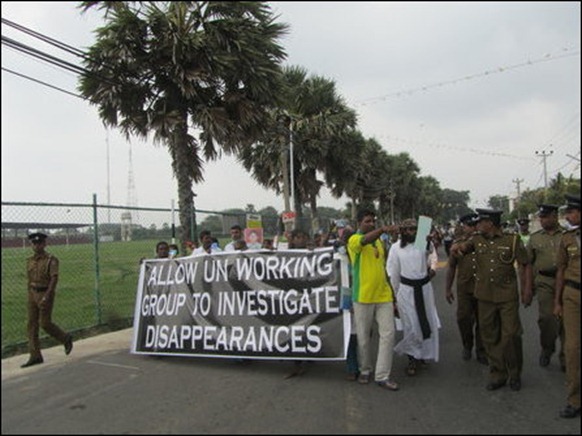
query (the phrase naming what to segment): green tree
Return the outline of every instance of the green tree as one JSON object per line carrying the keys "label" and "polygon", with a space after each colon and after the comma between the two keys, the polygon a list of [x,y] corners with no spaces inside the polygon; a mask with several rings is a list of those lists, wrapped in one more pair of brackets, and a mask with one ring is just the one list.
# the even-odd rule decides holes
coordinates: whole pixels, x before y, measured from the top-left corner
{"label": "green tree", "polygon": [[[325,171],[329,156],[333,152],[336,141],[345,131],[354,127],[356,122],[355,113],[347,107],[337,92],[333,81],[319,76],[308,77],[306,69],[298,67],[285,67],[284,72],[285,90],[281,105],[273,111],[267,135],[251,147],[245,148],[239,155],[239,159],[245,167],[261,185],[288,196],[288,189],[295,195],[291,200],[300,223],[303,213],[303,204],[309,203],[312,217],[317,218],[317,198],[324,183],[317,175]],[[293,186],[288,187],[291,168],[293,169]],[[291,157],[291,146],[293,150]]]}
{"label": "green tree", "polygon": [[419,210],[419,214],[428,216],[436,220],[440,215],[442,211],[442,202],[443,194],[438,181],[433,176],[423,176],[418,178],[420,185]]}
{"label": "green tree", "polygon": [[470,198],[469,191],[457,191],[446,188],[442,190],[441,213],[438,218],[438,222],[445,223],[458,220],[462,216],[472,212],[468,205]]}
{"label": "green tree", "polygon": [[420,168],[416,162],[412,159],[408,153],[404,152],[395,155],[391,155],[391,168],[390,172],[392,181],[392,185],[395,197],[394,200],[394,205],[396,213],[395,218],[396,221],[411,217],[416,217],[419,211],[418,204],[420,192],[420,186],[418,180],[420,176]]}
{"label": "green tree", "polygon": [[[189,238],[195,217],[193,184],[202,182],[204,162],[219,157],[221,153],[233,153],[255,141],[262,132],[268,109],[274,106],[280,93],[280,62],[287,56],[277,41],[286,31],[287,25],[276,23],[269,6],[263,2],[99,2],[81,2],[83,12],[95,8],[105,11],[105,25],[96,30],[97,38],[84,61],[87,72],[80,78],[79,89],[90,102],[98,107],[100,117],[106,125],[119,128],[127,137],[134,135],[145,137],[151,134],[155,142],[167,147],[172,159],[172,168],[177,181],[182,244]],[[193,128],[200,132],[194,137]]]}
{"label": "green tree", "polygon": [[328,157],[328,163],[324,171],[325,181],[332,195],[336,198],[346,195],[351,201],[346,205],[347,211],[347,216],[354,220],[356,217],[356,208],[363,198],[363,191],[368,177],[367,168],[368,163],[365,158],[366,140],[360,131],[354,130],[348,132],[340,138],[339,138],[333,151]]}
{"label": "green tree", "polygon": [[509,200],[508,196],[502,195],[495,195],[489,197],[488,203],[488,207],[494,209],[503,211],[502,220],[506,220],[509,215]]}
{"label": "green tree", "polygon": [[[219,215],[209,215],[204,218],[204,220],[200,223],[199,230],[209,230],[213,236],[219,235],[223,233],[223,228],[222,217]],[[195,238],[198,239],[198,235],[195,235]]]}

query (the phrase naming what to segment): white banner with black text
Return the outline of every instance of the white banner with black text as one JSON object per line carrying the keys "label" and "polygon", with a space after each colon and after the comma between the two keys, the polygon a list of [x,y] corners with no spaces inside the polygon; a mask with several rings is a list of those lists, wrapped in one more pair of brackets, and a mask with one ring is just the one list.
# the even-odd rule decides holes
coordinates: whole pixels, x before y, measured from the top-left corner
{"label": "white banner with black text", "polygon": [[345,360],[349,336],[349,313],[341,309],[340,265],[331,247],[312,250],[295,250],[275,251],[257,250],[228,252],[171,259],[156,259],[144,260],[141,266],[136,299],[132,353],[141,354],[182,355],[230,358],[314,360]]}

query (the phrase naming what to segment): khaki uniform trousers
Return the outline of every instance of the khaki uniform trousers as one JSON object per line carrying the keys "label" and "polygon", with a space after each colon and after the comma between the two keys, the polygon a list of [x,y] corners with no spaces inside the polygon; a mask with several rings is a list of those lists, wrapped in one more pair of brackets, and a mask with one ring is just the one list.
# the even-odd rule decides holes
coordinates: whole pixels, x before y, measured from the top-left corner
{"label": "khaki uniform trousers", "polygon": [[580,399],[580,324],[581,320],[580,313],[580,290],[566,286],[563,291],[563,318],[565,335],[566,378],[568,394],[568,404],[577,408],[581,408]]}
{"label": "khaki uniform trousers", "polygon": [[42,327],[45,332],[63,344],[67,341],[67,334],[60,328],[52,322],[52,313],[55,293],[51,293],[43,308],[40,307],[42,298],[46,295],[46,291],[38,292],[33,290],[29,290],[27,307],[28,315],[28,322],[27,327],[29,352],[32,359],[41,358],[41,352],[39,334],[39,327]]}
{"label": "khaki uniform trousers", "polygon": [[474,282],[473,281],[466,283],[457,283],[457,313],[456,311],[457,322],[464,349],[472,350],[474,344],[477,354],[485,354],[484,346],[481,338],[478,315],[478,301],[473,294]]}
{"label": "khaki uniform trousers", "polygon": [[557,319],[553,313],[555,292],[554,285],[556,280],[547,280],[543,282],[537,282],[535,288],[535,292],[538,302],[538,324],[540,332],[540,343],[542,350],[550,355],[556,351],[556,341],[559,336],[561,345],[559,355],[560,362],[564,363],[564,331],[562,321]]}
{"label": "khaki uniform trousers", "polygon": [[522,333],[522,328],[519,316],[519,302],[518,299],[499,303],[480,300],[478,311],[481,335],[489,361],[490,381],[495,383],[505,381],[509,378],[515,380],[520,379],[523,364]]}

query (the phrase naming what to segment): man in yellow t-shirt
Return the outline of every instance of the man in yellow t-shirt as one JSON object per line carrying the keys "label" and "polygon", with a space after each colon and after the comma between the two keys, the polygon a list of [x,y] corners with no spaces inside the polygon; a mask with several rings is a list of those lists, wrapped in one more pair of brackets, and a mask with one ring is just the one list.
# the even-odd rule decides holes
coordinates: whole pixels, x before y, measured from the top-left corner
{"label": "man in yellow t-shirt", "polygon": [[375,369],[374,379],[379,386],[392,391],[398,390],[400,386],[390,378],[392,366],[395,332],[393,291],[388,281],[385,269],[386,255],[383,242],[378,238],[384,233],[390,233],[393,229],[389,226],[375,227],[375,212],[367,209],[359,211],[357,218],[358,231],[348,239],[348,251],[352,269],[352,296],[354,304],[354,313],[358,344],[358,352],[360,367],[359,383],[368,384],[371,378],[372,366],[370,351],[370,334],[374,320],[378,325],[379,343]]}

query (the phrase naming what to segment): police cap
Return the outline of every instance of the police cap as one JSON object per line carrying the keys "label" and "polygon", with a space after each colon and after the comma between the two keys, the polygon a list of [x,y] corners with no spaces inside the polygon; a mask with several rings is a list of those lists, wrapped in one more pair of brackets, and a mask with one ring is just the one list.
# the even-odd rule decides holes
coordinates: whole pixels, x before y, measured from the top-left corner
{"label": "police cap", "polygon": [[42,242],[46,240],[48,236],[45,234],[40,232],[36,232],[28,235],[28,239],[33,243]]}
{"label": "police cap", "polygon": [[565,196],[567,204],[566,205],[566,210],[571,209],[576,209],[580,210],[580,195],[570,194],[566,194]]}
{"label": "police cap", "polygon": [[473,212],[467,214],[460,217],[459,220],[460,223],[465,225],[472,226],[476,225],[478,216],[478,214]]}
{"label": "police cap", "polygon": [[529,224],[530,220],[527,218],[520,218],[516,220],[519,225],[525,225]]}
{"label": "police cap", "polygon": [[543,217],[551,215],[553,213],[557,212],[559,208],[557,205],[549,204],[539,204],[537,214],[539,217]]}
{"label": "police cap", "polygon": [[478,209],[475,209],[478,215],[477,221],[486,220],[491,220],[491,221],[499,223],[500,222],[500,218],[503,212],[503,211],[499,210],[487,209],[482,209],[476,208]]}

